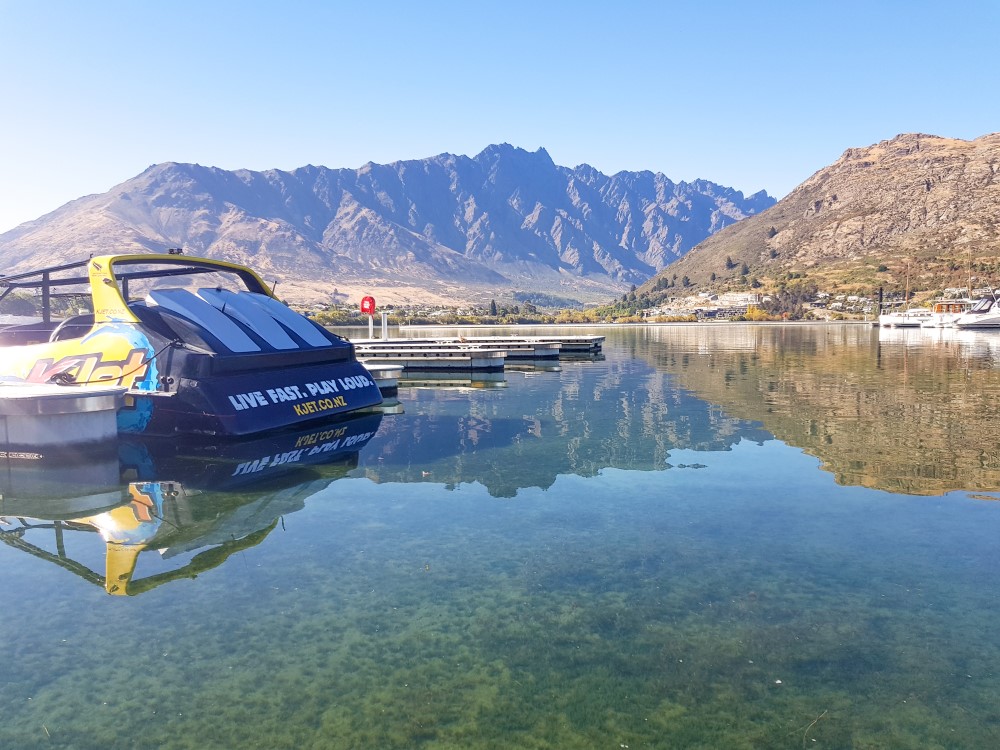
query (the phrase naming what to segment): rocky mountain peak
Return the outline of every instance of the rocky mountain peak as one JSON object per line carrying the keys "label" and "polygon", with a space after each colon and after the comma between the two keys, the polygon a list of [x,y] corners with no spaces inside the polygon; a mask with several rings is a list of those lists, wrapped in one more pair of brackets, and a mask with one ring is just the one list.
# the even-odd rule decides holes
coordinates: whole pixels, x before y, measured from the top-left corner
{"label": "rocky mountain peak", "polygon": [[283,290],[299,288],[315,298],[330,294],[326,289],[377,288],[401,302],[436,298],[482,300],[517,291],[547,293],[567,300],[600,301],[645,280],[717,230],[750,215],[771,199],[764,195],[747,201],[739,191],[706,181],[677,185],[661,174],[620,172],[611,178],[584,164],[572,170],[555,164],[544,147],[532,152],[505,143],[489,146],[472,158],[447,154],[386,164],[367,163],[356,170],[307,165],[291,171],[230,170],[172,162],[155,165],[106,193],[79,199],[40,219],[0,236],[0,265],[11,269],[82,258],[91,252],[140,252],[181,246],[191,253],[245,263],[283,280]]}

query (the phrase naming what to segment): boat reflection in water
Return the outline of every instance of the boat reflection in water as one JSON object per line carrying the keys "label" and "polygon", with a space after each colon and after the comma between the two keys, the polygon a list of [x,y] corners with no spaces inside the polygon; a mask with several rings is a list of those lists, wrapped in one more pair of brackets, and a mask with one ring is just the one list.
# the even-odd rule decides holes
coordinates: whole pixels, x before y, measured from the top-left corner
{"label": "boat reflection in water", "polygon": [[[292,432],[284,432],[248,441],[177,445],[172,442],[130,439],[90,448],[86,454],[69,452],[42,454],[3,452],[0,481],[0,541],[66,569],[116,595],[137,595],[172,580],[194,577],[223,563],[231,554],[259,544],[280,523],[282,516],[304,508],[305,500],[357,466],[359,452],[377,432],[383,415],[375,413]],[[103,540],[104,574],[95,570],[101,563],[87,564],[76,557],[93,558],[93,545],[84,545],[80,556],[69,553],[78,538],[93,534]],[[148,559],[153,559],[156,572],[136,578],[136,568],[143,551],[159,551],[159,556],[142,556],[144,570]]]}

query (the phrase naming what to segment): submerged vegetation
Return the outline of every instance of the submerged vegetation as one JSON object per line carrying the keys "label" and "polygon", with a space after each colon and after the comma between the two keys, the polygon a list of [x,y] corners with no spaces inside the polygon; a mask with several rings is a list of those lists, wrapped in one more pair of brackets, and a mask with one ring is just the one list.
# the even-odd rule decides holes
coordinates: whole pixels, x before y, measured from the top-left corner
{"label": "submerged vegetation", "polygon": [[[740,455],[763,449],[744,445],[735,452],[680,454],[712,465],[710,471],[614,472],[502,503],[486,498],[483,488],[337,482],[235,564],[179,586],[128,602],[72,598],[55,610],[40,605],[38,579],[16,578],[11,593],[24,605],[30,627],[5,631],[6,643],[20,655],[8,665],[0,701],[7,717],[0,738],[9,747],[378,747],[382,748],[727,747],[895,747],[902,748],[989,747],[995,739],[998,648],[991,625],[996,606],[967,568],[990,555],[991,535],[939,510],[927,517],[908,504],[907,533],[922,543],[906,546],[884,543],[893,530],[874,520],[858,531],[848,492],[822,505],[804,502],[816,484],[773,501],[759,493],[762,473],[739,470]],[[922,555],[929,534],[962,538],[962,561],[933,563]],[[781,477],[799,477],[807,457],[787,448]],[[892,515],[891,500],[866,496],[865,508],[878,519]],[[5,566],[29,560],[17,550],[2,548]],[[165,639],[158,628],[179,618],[185,623]],[[833,562],[815,554],[816,546],[838,552]],[[115,648],[73,648],[81,643]]]}

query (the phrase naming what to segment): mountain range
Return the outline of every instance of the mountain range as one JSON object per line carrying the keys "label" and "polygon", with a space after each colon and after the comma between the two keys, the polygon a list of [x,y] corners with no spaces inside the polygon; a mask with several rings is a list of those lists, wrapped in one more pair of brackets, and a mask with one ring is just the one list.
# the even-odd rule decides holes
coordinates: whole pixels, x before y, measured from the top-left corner
{"label": "mountain range", "polygon": [[721,229],[771,208],[776,201],[762,191],[746,197],[740,191],[703,180],[675,183],[659,172],[622,172],[608,176],[585,164],[572,168],[557,166],[543,148],[533,152],[503,144],[490,146],[474,157],[450,155],[349,169],[308,166],[290,171],[234,171],[183,163],[158,164],[103,194],[86,196],[0,235],[0,266],[7,272],[80,259],[96,253],[161,251],[180,246],[188,253],[247,264],[280,284],[282,297],[320,300],[377,292],[384,301],[400,303],[481,302],[521,291],[567,302],[603,301],[645,281]]}

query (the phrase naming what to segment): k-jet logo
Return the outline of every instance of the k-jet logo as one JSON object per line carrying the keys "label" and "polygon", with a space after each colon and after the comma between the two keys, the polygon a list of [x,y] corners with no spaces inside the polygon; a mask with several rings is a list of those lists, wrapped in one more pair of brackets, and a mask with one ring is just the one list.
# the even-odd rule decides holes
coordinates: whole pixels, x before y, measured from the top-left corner
{"label": "k-jet logo", "polygon": [[143,380],[149,369],[147,349],[134,348],[121,360],[105,361],[101,352],[68,355],[54,362],[50,359],[41,359],[36,362],[27,377],[28,382],[48,382],[54,377],[61,374],[69,375],[76,383],[93,383],[116,384],[131,388],[135,383]]}

